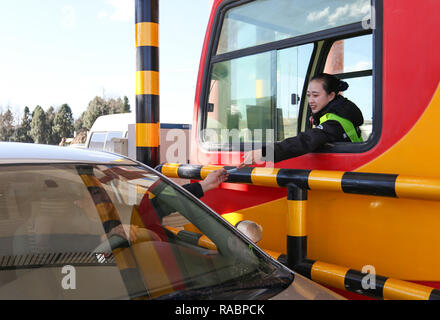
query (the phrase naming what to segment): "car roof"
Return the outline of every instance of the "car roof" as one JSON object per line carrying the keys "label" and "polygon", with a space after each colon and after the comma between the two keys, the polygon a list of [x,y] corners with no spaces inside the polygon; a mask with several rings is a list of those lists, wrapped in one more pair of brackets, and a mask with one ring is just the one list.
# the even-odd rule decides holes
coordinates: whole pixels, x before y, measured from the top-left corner
{"label": "car roof", "polygon": [[93,163],[100,164],[104,163],[109,164],[137,164],[137,163],[120,155],[106,152],[97,151],[93,151],[89,149],[73,148],[58,146],[28,143],[8,142],[0,142],[0,164],[38,163]]}

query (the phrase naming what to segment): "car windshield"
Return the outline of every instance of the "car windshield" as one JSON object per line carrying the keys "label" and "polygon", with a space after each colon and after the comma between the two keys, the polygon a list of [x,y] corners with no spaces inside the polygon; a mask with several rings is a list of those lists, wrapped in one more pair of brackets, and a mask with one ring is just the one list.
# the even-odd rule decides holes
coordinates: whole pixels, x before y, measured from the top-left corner
{"label": "car windshield", "polygon": [[229,224],[183,189],[144,166],[124,165],[57,164],[0,165],[0,299],[265,299],[279,293],[293,281],[293,273],[274,262],[240,234]]}

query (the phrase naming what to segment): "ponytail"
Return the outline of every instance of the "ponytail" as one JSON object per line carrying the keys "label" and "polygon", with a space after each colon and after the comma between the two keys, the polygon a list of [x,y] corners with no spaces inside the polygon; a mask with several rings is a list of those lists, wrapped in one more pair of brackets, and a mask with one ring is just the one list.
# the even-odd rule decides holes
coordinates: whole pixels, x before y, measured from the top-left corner
{"label": "ponytail", "polygon": [[330,74],[324,73],[320,73],[312,78],[311,81],[316,80],[322,81],[322,83],[324,90],[328,93],[326,94],[330,94],[334,91],[336,95],[340,92],[346,91],[349,87],[348,83],[339,79],[335,76]]}

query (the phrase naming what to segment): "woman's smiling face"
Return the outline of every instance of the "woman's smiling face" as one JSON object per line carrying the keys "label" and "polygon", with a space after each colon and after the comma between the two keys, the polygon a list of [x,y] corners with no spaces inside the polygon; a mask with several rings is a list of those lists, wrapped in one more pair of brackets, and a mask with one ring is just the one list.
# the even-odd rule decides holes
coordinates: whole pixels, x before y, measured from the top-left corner
{"label": "woman's smiling face", "polygon": [[323,81],[319,80],[312,80],[309,84],[307,92],[308,102],[313,114],[315,114],[322,110],[327,104],[335,98],[335,91],[328,94],[323,87]]}

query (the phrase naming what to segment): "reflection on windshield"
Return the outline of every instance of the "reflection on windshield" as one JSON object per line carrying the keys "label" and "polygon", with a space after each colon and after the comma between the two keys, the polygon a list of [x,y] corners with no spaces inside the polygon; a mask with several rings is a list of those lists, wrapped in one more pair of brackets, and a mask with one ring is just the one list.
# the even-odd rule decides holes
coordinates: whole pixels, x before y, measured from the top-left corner
{"label": "reflection on windshield", "polygon": [[[0,299],[62,299],[114,299],[139,298],[196,299],[256,299],[273,295],[285,288],[293,279],[291,273],[275,265],[249,243],[239,237],[233,228],[203,206],[187,193],[151,171],[135,166],[61,165],[26,165],[0,168],[1,187],[0,194],[0,223],[2,243],[0,250]],[[190,226],[197,229],[214,244],[210,249],[199,246],[178,236],[170,230],[182,230]],[[75,289],[64,287],[66,276],[62,269],[67,265],[72,266],[75,274],[69,281],[75,281]]]}

